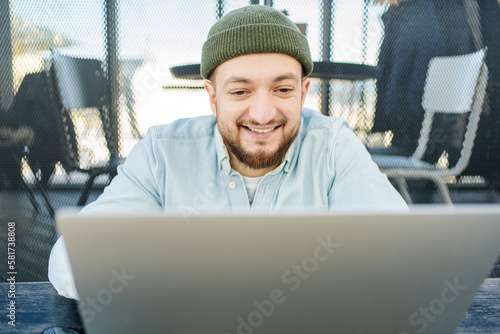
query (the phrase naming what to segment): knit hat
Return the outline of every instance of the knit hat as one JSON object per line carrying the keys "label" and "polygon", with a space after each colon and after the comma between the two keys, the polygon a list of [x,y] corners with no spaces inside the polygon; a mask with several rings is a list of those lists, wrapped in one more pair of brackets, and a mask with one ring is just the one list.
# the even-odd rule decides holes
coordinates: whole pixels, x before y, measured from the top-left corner
{"label": "knit hat", "polygon": [[230,12],[213,25],[208,34],[207,39],[202,48],[201,73],[202,77],[207,79],[213,70],[222,63],[237,56],[256,53],[279,53],[286,54],[298,60],[302,65],[306,76],[312,72],[313,64],[307,39],[292,21],[279,11],[268,6],[260,5],[250,5]]}

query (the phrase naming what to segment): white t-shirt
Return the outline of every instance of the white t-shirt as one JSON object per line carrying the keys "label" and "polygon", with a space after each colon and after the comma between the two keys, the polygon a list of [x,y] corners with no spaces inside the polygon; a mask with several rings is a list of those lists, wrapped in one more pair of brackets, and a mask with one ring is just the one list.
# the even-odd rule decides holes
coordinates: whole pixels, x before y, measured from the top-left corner
{"label": "white t-shirt", "polygon": [[244,183],[246,188],[249,201],[250,205],[252,205],[256,190],[260,181],[263,177],[264,176],[258,177],[249,177],[243,176]]}

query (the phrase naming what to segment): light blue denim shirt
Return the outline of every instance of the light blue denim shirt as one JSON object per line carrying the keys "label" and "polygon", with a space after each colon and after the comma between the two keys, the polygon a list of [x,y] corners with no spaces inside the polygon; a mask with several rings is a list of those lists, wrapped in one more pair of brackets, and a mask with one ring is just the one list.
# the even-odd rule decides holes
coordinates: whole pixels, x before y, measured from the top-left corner
{"label": "light blue denim shirt", "polygon": [[[182,119],[167,125],[152,127],[144,139],[133,148],[124,165],[119,167],[118,174],[97,200],[84,208],[82,214],[93,214],[130,211],[148,213],[156,211],[176,212],[186,217],[210,211],[223,211],[264,213],[295,210],[311,210],[318,212],[329,210],[361,209],[366,210],[407,210],[405,202],[372,160],[368,152],[345,121],[332,117],[326,117],[312,110],[304,109],[298,136],[291,146],[280,166],[265,175],[258,185],[253,202],[250,206],[242,175],[231,168],[229,155],[218,130],[215,117],[205,116],[189,119]],[[72,277],[64,245],[61,239],[53,248],[49,265],[49,278],[60,294],[74,298]]]}
{"label": "light blue denim shirt", "polygon": [[182,214],[194,214],[210,210],[239,210],[268,212],[290,208],[299,208],[319,210],[358,206],[379,209],[384,207],[405,206],[404,202],[375,164],[362,144],[344,121],[336,118],[323,116],[317,112],[305,109],[303,114],[298,136],[291,146],[280,166],[265,175],[258,186],[251,208],[242,176],[231,168],[229,155],[220,135],[213,115],[187,119],[182,119],[168,125],[152,127],[142,141],[134,147],[124,165],[119,167],[118,175],[105,190],[98,200],[86,207],[82,212],[103,213],[127,210],[141,211],[158,210],[178,211]]}

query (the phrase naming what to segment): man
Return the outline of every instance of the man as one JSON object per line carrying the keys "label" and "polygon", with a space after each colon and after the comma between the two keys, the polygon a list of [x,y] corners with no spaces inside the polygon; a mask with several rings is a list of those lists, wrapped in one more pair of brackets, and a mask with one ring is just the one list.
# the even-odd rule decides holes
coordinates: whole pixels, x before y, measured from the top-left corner
{"label": "man", "polygon": [[[118,174],[97,200],[83,209],[82,213],[106,213],[130,210],[148,213],[155,211],[174,211],[187,217],[211,210],[258,212],[280,211],[288,208],[318,211],[343,208],[406,209],[406,204],[373,162],[362,144],[344,121],[308,110],[302,110],[310,82],[307,77],[312,71],[313,65],[307,40],[292,22],[281,13],[269,7],[252,5],[230,12],[211,28],[203,48],[201,68],[213,115],[180,120],[168,125],[153,127],[141,142],[134,147]],[[73,281],[62,239],[53,248],[49,265],[49,278],[61,295],[76,298]]]}

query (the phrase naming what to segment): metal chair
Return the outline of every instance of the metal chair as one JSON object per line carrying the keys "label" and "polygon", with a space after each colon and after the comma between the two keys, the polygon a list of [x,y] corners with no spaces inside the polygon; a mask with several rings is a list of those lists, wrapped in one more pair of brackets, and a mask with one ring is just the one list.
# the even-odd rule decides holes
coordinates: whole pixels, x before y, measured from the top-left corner
{"label": "metal chair", "polygon": [[[107,91],[105,79],[100,60],[71,57],[52,50],[52,65],[51,69],[53,81],[52,85],[57,98],[59,98],[61,108],[60,113],[60,118],[66,152],[65,159],[61,163],[66,171],[78,171],[90,175],[81,191],[77,205],[85,205],[88,195],[96,177],[106,174],[113,178],[117,173],[117,166],[124,161],[116,155],[113,145],[112,135],[109,130],[109,120]],[[85,109],[94,108],[99,111],[107,148],[110,154],[109,160],[102,166],[84,168],[80,167],[80,157],[77,144],[76,132],[69,111],[77,109]]]}
{"label": "metal chair", "polygon": [[128,58],[120,61],[121,69],[122,74],[124,83],[122,88],[124,95],[127,108],[127,113],[129,120],[132,134],[135,139],[142,139],[142,135],[138,124],[134,108],[135,98],[132,85],[132,79],[134,75],[137,70],[143,63],[143,58]]}
{"label": "metal chair", "polygon": [[[408,203],[413,203],[405,180],[409,179],[426,179],[434,182],[442,198],[445,203],[453,204],[446,183],[450,178],[459,176],[467,166],[471,155],[477,128],[485,97],[488,78],[488,69],[485,62],[486,48],[470,54],[448,57],[436,57],[431,59],[428,68],[422,101],[422,105],[425,111],[420,138],[416,150],[411,157],[372,154],[372,159],[387,176],[395,180],[404,198]],[[429,145],[429,140],[434,116],[439,113],[448,114],[469,114],[468,121],[459,158],[455,165],[445,168],[425,162],[421,159]]]}
{"label": "metal chair", "polygon": [[[11,161],[18,165],[18,168],[21,164],[21,160],[25,153],[25,146],[5,141],[0,141],[0,159],[4,160],[11,159]],[[34,194],[34,191],[25,178],[24,174],[22,172],[16,171],[19,175],[20,180],[28,195],[28,198],[36,212],[39,212],[39,206]],[[47,204],[47,208],[51,217],[54,214],[53,209],[49,202],[45,191],[41,188],[41,193],[43,197]]]}
{"label": "metal chair", "polygon": [[[45,191],[45,187],[56,162],[60,159],[62,153],[58,148],[58,138],[54,129],[54,125],[59,117],[53,114],[59,113],[55,102],[51,97],[51,91],[47,72],[28,73],[24,78],[14,98],[13,104],[9,110],[2,115],[1,125],[11,129],[16,129],[11,135],[6,137],[4,133],[0,142],[0,164],[14,183],[20,183],[26,190],[33,206],[38,212],[38,206],[34,194],[34,190],[38,190],[44,201],[50,215],[54,216],[54,210]],[[22,160],[34,176],[33,183],[27,180],[21,169]],[[42,172],[41,177],[36,171]]]}

